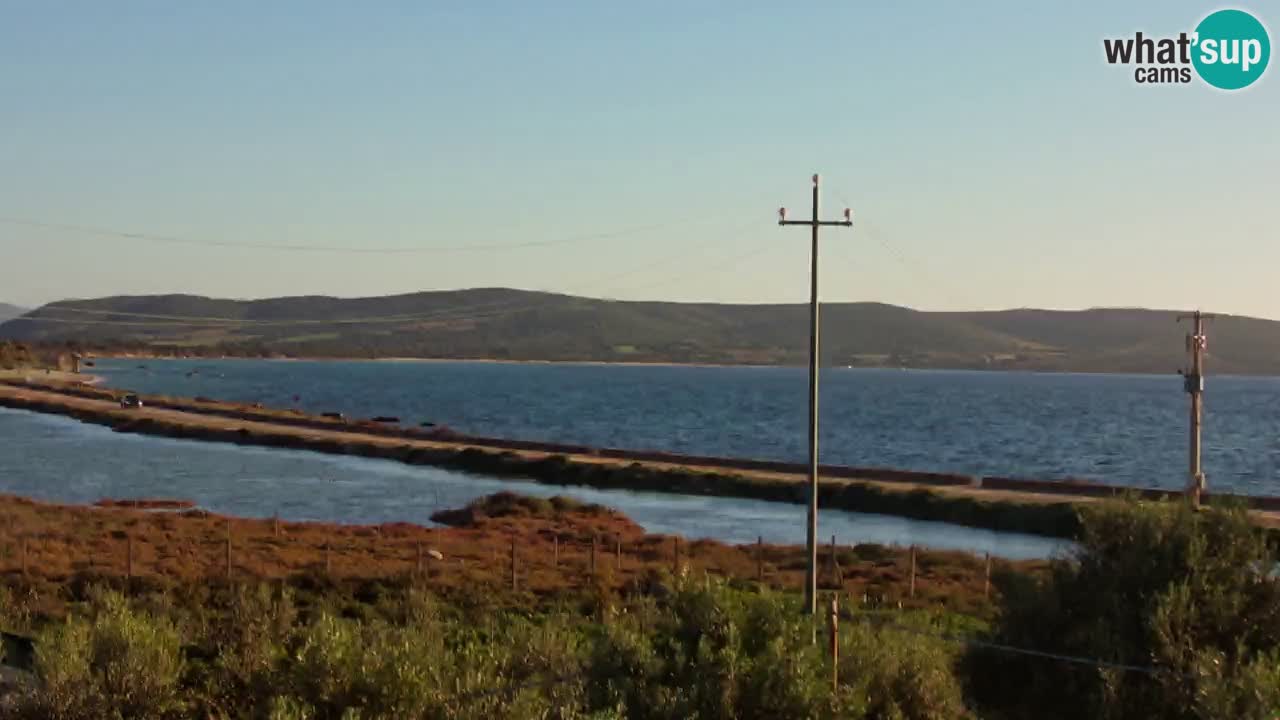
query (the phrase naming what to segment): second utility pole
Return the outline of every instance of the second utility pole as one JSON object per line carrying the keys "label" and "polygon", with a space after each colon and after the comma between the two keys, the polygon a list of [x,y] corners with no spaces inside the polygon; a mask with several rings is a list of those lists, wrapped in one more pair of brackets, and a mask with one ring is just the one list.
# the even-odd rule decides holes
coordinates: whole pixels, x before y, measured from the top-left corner
{"label": "second utility pole", "polygon": [[1190,411],[1189,461],[1190,481],[1188,487],[1188,495],[1197,507],[1206,488],[1205,478],[1201,465],[1201,433],[1204,378],[1203,357],[1207,344],[1203,321],[1215,317],[1198,310],[1191,314],[1185,314],[1177,316],[1178,322],[1188,318],[1194,321],[1194,332],[1187,335],[1187,350],[1190,355],[1191,365],[1190,369],[1184,372],[1184,388],[1191,398]]}
{"label": "second utility pole", "polygon": [[846,207],[843,221],[819,221],[819,176],[815,173],[812,178],[812,220],[786,220],[786,208],[779,209],[779,225],[805,225],[811,227],[811,276],[810,309],[808,458],[809,472],[809,498],[807,532],[807,550],[808,558],[805,589],[805,612],[813,616],[817,611],[817,526],[819,483],[818,478],[818,381],[819,347],[818,251],[819,226],[852,226],[851,211]]}

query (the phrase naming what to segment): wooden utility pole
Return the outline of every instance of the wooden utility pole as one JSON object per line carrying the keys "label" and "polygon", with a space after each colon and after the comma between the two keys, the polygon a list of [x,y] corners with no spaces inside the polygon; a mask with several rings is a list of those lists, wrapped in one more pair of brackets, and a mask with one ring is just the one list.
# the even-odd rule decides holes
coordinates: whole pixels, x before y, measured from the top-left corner
{"label": "wooden utility pole", "polygon": [[810,615],[817,615],[817,527],[819,482],[818,477],[818,388],[819,332],[818,252],[819,228],[823,226],[839,226],[848,227],[852,225],[851,212],[846,207],[842,221],[819,221],[819,175],[814,174],[812,178],[812,214],[810,220],[787,220],[785,207],[779,210],[779,225],[802,225],[811,227],[811,258],[809,373],[809,412],[808,435],[809,495],[807,533],[807,546],[808,560],[806,575],[804,611]]}
{"label": "wooden utility pole", "polygon": [[1204,321],[1216,317],[1198,310],[1193,313],[1178,315],[1178,321],[1189,319],[1194,321],[1194,329],[1186,338],[1186,348],[1190,358],[1190,368],[1182,372],[1184,379],[1184,389],[1190,396],[1189,473],[1189,482],[1187,488],[1187,495],[1195,505],[1199,505],[1206,486],[1205,478],[1201,464],[1201,439],[1202,409],[1204,386],[1204,370],[1203,363],[1207,340],[1204,330]]}

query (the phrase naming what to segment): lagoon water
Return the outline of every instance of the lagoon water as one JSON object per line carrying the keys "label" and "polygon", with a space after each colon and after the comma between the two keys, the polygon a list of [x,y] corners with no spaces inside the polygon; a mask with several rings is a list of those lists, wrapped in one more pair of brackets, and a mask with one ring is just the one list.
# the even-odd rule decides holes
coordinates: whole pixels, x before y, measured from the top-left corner
{"label": "lagoon water", "polygon": [[[650,531],[739,543],[754,542],[758,535],[773,543],[804,543],[804,506],[737,499],[570,488],[491,478],[383,460],[132,435],[62,417],[0,408],[0,491],[53,501],[87,503],[103,498],[158,497],[189,499],[214,512],[264,518],[278,512],[284,519],[371,523],[402,521],[430,524],[429,516],[437,509],[458,507],[481,495],[507,490],[538,496],[564,494],[618,508]],[[967,550],[1014,558],[1044,557],[1067,551],[1067,543],[1037,536],[995,532],[879,515],[829,511],[822,513],[820,528],[823,538],[835,534],[841,543],[868,542]]]}
{"label": "lagoon water", "polygon": [[[93,370],[111,385],[143,392],[210,397],[358,416],[392,415],[413,423],[432,421],[471,434],[726,456],[801,461],[805,459],[807,372],[804,368],[647,366],[457,362],[375,362],[224,360],[104,360]],[[1178,488],[1185,484],[1188,400],[1178,375],[1155,376],[845,369],[823,369],[821,384],[821,459],[826,463],[1052,479],[1074,477],[1121,485]],[[1252,494],[1280,495],[1280,378],[1208,377],[1203,460],[1211,487]]]}
{"label": "lagoon water", "polygon": [[[801,368],[562,365],[465,362],[394,362],[102,359],[94,369],[108,385],[148,393],[209,397],[357,416],[395,415],[412,424],[430,420],[472,434],[703,454],[799,461],[804,459],[807,372]],[[504,488],[535,495],[565,494],[619,508],[651,531],[740,542],[804,542],[803,506],[782,503],[561,487],[490,478],[379,460],[128,435],[62,418],[0,408],[0,491],[58,501],[91,502],[104,497],[160,496],[190,499],[212,511],[244,515],[368,523],[398,521],[428,523],[431,513]],[[1118,485],[1180,487],[1183,483],[1188,404],[1179,377],[827,369],[822,377],[822,460],[829,463],[1044,478],[1082,477]],[[1206,402],[1205,465],[1211,486],[1244,493],[1280,495],[1280,378],[1210,377]],[[846,542],[910,543],[1015,557],[1042,557],[1066,551],[1066,542],[869,514],[826,511],[819,532]]]}

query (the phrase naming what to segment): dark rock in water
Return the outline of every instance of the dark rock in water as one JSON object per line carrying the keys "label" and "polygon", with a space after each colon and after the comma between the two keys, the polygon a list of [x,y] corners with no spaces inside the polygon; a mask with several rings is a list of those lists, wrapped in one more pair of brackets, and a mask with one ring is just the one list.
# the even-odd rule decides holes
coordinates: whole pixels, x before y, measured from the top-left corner
{"label": "dark rock in water", "polygon": [[419,424],[421,428],[422,427],[435,427],[435,423],[433,422],[428,421],[424,421]]}
{"label": "dark rock in water", "polygon": [[116,499],[103,498],[94,503],[95,507],[114,508],[124,508],[154,510],[183,510],[195,507],[195,503],[189,500],[154,498]]}
{"label": "dark rock in water", "polygon": [[322,417],[338,420],[344,420],[345,418],[343,414],[338,412],[326,412],[322,413]]}
{"label": "dark rock in water", "polygon": [[372,417],[372,421],[378,423],[399,423],[400,421],[399,417],[387,416],[377,416],[373,418]]}

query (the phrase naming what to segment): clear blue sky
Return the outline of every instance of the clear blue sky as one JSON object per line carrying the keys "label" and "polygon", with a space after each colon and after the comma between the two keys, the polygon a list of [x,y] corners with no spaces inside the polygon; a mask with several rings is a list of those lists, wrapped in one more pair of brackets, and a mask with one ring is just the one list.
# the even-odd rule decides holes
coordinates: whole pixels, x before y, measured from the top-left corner
{"label": "clear blue sky", "polygon": [[[32,305],[60,298],[181,291],[235,298],[314,293],[351,296],[476,286],[509,286],[624,298],[769,302],[807,299],[807,234],[775,226],[776,207],[807,213],[810,173],[821,172],[830,216],[852,204],[858,228],[825,234],[823,295],[826,300],[875,300],[931,309],[1115,306],[1194,307],[1280,318],[1278,219],[1280,204],[1280,67],[1247,91],[1228,95],[1200,85],[1144,87],[1103,61],[1101,38],[1186,31],[1217,5],[1193,2],[811,2],[470,2],[0,2],[0,217],[233,243],[402,248],[545,241],[619,231],[624,235],[527,248],[385,255],[192,246],[0,224],[0,299]],[[1259,3],[1252,8],[1277,33],[1280,9]]]}

